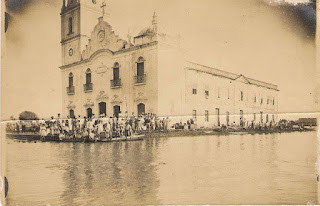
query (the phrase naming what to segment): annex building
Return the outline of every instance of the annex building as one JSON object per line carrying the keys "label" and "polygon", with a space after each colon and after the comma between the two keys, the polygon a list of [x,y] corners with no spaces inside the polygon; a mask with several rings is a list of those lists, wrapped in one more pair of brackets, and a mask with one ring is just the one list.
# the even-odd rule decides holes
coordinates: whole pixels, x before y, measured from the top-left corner
{"label": "annex building", "polygon": [[62,59],[61,72],[63,95],[63,117],[79,115],[83,116],[102,115],[110,116],[122,114],[132,114],[139,115],[145,113],[153,113],[160,117],[168,116],[172,119],[171,123],[184,122],[192,117],[201,126],[217,126],[234,122],[238,124],[254,120],[256,123],[277,120],[278,100],[277,96],[278,90],[277,86],[240,75],[186,61],[181,53],[176,39],[158,31],[157,19],[155,13],[149,27],[141,31],[137,36],[123,40],[113,31],[111,25],[103,19],[103,12],[104,4],[97,0],[64,0],[61,12],[61,45]]}

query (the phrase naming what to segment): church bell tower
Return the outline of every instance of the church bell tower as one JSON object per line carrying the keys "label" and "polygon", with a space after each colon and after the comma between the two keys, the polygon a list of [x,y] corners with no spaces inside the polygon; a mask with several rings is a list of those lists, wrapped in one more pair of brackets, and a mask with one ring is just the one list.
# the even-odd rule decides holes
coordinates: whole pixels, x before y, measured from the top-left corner
{"label": "church bell tower", "polygon": [[77,62],[81,60],[81,53],[85,48],[88,43],[91,33],[94,27],[97,23],[100,16],[102,16],[102,12],[101,8],[105,7],[104,0],[63,0],[63,3],[60,15],[61,17],[61,42],[62,62],[62,66],[70,64]]}

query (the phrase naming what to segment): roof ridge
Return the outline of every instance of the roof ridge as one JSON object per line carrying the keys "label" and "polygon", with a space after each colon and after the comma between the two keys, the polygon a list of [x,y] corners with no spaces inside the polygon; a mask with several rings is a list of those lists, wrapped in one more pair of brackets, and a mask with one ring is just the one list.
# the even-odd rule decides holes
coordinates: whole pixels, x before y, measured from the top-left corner
{"label": "roof ridge", "polygon": [[[222,77],[231,79],[235,80],[241,77],[241,76],[245,78],[248,82],[249,84],[253,84],[258,86],[262,86],[267,88],[272,89],[278,90],[278,86],[274,84],[265,82],[263,81],[257,80],[246,76],[242,74],[237,74],[230,72],[215,68],[201,64],[190,61],[187,61],[188,63],[196,65],[202,67],[204,67],[208,69],[226,74],[233,75],[237,76],[234,78],[229,77],[222,74],[219,74],[219,76],[223,76]],[[266,85],[261,85],[264,84]],[[216,75],[218,75],[217,73]]]}

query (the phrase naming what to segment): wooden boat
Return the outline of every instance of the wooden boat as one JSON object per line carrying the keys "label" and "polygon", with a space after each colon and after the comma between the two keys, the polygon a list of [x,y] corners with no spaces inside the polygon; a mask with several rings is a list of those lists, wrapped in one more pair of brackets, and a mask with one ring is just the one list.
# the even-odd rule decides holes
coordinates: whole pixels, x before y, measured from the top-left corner
{"label": "wooden boat", "polygon": [[144,139],[145,135],[134,135],[131,137],[127,138],[123,137],[119,137],[110,139],[104,138],[100,140],[96,139],[92,139],[87,136],[83,136],[74,138],[70,136],[67,135],[62,137],[57,134],[55,135],[47,135],[46,137],[42,138],[39,134],[25,133],[7,133],[7,137],[8,137],[21,140],[33,141],[52,142],[79,142],[86,143],[105,142],[111,142],[130,141],[140,141]]}
{"label": "wooden boat", "polygon": [[229,132],[229,134],[234,135],[245,135],[249,133],[247,132],[242,132],[238,131],[240,132]]}

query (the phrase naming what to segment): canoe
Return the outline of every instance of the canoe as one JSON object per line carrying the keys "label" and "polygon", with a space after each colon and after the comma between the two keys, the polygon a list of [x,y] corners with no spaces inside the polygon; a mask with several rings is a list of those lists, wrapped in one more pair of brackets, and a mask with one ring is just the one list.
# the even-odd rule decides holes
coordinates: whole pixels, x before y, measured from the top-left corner
{"label": "canoe", "polygon": [[229,134],[234,135],[245,135],[249,133],[247,132],[229,132]]}

